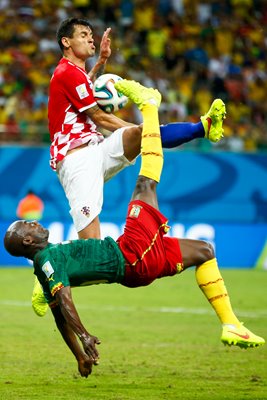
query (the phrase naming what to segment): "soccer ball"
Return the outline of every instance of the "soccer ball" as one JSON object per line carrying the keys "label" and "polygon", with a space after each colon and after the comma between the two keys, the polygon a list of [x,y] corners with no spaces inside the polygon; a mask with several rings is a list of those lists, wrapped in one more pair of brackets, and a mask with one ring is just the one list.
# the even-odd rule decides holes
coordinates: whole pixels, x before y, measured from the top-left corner
{"label": "soccer ball", "polygon": [[104,74],[98,77],[94,83],[93,89],[93,93],[96,101],[100,108],[104,111],[108,113],[116,112],[124,107],[128,101],[127,97],[115,89],[114,84],[118,81],[123,79],[119,76],[114,74]]}

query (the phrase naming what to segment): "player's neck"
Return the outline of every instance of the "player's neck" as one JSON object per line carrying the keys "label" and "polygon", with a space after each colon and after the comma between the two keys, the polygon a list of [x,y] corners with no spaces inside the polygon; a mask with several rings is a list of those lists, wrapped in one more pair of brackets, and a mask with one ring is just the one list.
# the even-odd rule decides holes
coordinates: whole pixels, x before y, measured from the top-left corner
{"label": "player's neck", "polygon": [[72,63],[81,68],[85,70],[85,60],[83,60],[71,54],[64,54],[63,57],[70,61]]}

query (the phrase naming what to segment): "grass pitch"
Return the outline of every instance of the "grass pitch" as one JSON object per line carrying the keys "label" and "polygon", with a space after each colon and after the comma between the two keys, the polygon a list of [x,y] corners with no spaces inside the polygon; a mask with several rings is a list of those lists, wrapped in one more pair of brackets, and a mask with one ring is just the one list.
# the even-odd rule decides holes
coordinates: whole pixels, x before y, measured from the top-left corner
{"label": "grass pitch", "polygon": [[[0,357],[1,363],[0,386],[0,400],[58,399],[71,400],[89,399],[104,400],[167,400],[172,399],[197,400],[258,400],[267,399],[267,345],[260,348],[244,350],[225,347],[220,342],[221,326],[215,314],[196,284],[193,271],[187,271],[180,276],[159,280],[149,287],[137,289],[129,289],[116,285],[103,285],[73,289],[74,300],[83,322],[90,332],[102,340],[100,347],[101,363],[87,380],[78,376],[76,361],[66,346],[56,328],[50,311],[43,319],[35,316],[30,305],[33,277],[31,268],[0,269],[1,290],[0,295],[1,314],[0,325]],[[267,339],[267,273],[263,271],[245,270],[222,270],[235,311],[248,328]]]}

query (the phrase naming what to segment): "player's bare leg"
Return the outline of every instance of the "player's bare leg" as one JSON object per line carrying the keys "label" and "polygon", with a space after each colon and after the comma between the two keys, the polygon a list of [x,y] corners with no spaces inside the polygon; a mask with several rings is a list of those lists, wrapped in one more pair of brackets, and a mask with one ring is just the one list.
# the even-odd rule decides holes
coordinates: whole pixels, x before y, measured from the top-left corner
{"label": "player's bare leg", "polygon": [[94,220],[83,229],[77,233],[79,234],[78,235],[79,239],[85,239],[94,238],[99,239],[101,238],[100,227],[100,223],[98,215]]}
{"label": "player's bare leg", "polygon": [[131,162],[140,154],[141,140],[142,126],[135,126],[133,127],[127,127],[124,131],[122,136],[123,140],[123,145],[124,155],[127,159],[130,163]]}

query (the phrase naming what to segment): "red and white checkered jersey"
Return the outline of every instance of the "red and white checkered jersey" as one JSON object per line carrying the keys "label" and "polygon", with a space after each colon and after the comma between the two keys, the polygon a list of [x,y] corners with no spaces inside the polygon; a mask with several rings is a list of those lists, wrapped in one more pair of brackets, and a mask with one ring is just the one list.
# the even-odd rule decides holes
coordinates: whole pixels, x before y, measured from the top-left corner
{"label": "red and white checkered jersey", "polygon": [[93,84],[89,78],[85,70],[72,63],[65,58],[62,58],[57,66],[51,79],[49,91],[48,112],[49,128],[51,141],[50,154],[50,166],[55,170],[58,162],[64,158],[68,150],[75,148],[90,141],[99,142],[103,140],[103,135],[98,132],[94,123],[84,111],[96,105],[92,90]]}

